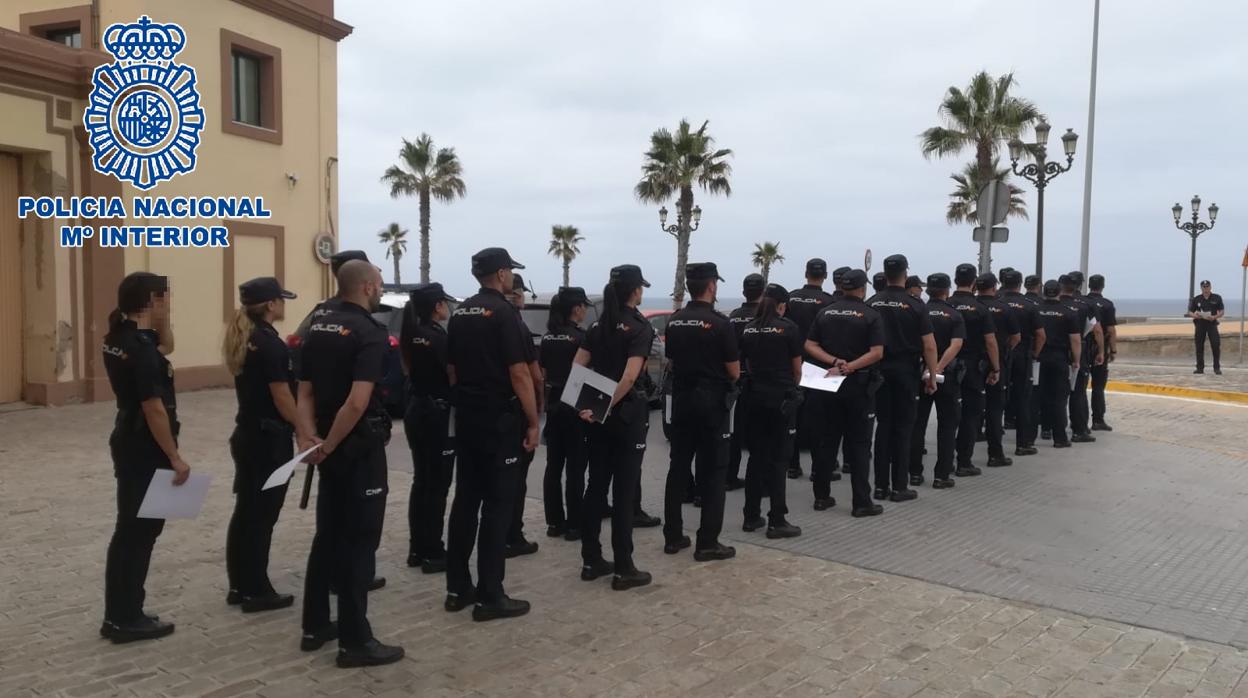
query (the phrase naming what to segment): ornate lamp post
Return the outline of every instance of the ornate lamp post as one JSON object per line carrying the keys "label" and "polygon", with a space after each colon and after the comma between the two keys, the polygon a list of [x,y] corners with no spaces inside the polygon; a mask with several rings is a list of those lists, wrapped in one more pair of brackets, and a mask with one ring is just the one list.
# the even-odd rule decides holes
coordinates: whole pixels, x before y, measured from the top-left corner
{"label": "ornate lamp post", "polygon": [[[1048,183],[1061,174],[1070,170],[1073,163],[1078,137],[1071,128],[1061,137],[1066,162],[1064,167],[1059,161],[1047,161],[1047,144],[1051,128],[1047,122],[1041,121],[1035,127],[1036,140],[1034,146],[1029,147],[1016,137],[1010,140],[1009,147],[1013,173],[1026,179],[1034,184],[1037,190],[1037,221],[1035,273],[1043,279],[1043,270],[1044,193]],[[1025,151],[1030,151],[1036,160],[1019,169],[1018,161],[1023,158]]]}
{"label": "ornate lamp post", "polygon": [[[678,236],[685,228],[685,222],[682,215],[678,210],[676,223],[670,226],[667,225],[668,211],[665,206],[660,208],[659,212],[660,226],[662,230],[674,236]],[[695,205],[692,210],[692,223],[687,229],[688,232],[696,231],[699,225],[702,213],[701,207]]]}
{"label": "ornate lamp post", "polygon": [[1183,214],[1183,208],[1177,201],[1171,210],[1175,221],[1176,228],[1188,234],[1191,240],[1190,272],[1189,281],[1189,299],[1194,297],[1195,279],[1196,249],[1197,238],[1203,233],[1213,228],[1215,224],[1219,209],[1216,203],[1210,205],[1208,210],[1209,224],[1199,221],[1200,197],[1196,194],[1191,201],[1191,222],[1180,222]]}

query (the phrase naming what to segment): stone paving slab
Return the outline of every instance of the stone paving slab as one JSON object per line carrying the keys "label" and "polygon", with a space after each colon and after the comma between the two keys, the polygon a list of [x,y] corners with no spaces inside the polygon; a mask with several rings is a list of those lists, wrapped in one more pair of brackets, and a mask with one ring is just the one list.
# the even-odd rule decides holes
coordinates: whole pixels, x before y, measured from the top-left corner
{"label": "stone paving slab", "polygon": [[1248,367],[1234,366],[1234,354],[1226,355],[1224,346],[1224,357],[1223,375],[1214,375],[1211,364],[1206,365],[1206,373],[1201,375],[1193,374],[1194,366],[1191,361],[1179,362],[1130,362],[1123,360],[1113,362],[1110,366],[1110,381],[1116,381],[1173,386],[1196,389],[1248,393]]}

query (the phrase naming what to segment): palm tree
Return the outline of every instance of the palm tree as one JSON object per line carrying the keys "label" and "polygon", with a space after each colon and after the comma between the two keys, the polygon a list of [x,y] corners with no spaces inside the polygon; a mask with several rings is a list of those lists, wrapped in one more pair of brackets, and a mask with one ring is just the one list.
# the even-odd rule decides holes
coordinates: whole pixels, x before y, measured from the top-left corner
{"label": "palm tree", "polygon": [[[965,223],[974,221],[978,194],[986,183],[980,178],[978,164],[973,162],[967,164],[959,174],[954,174],[950,177],[958,186],[949,194],[950,200],[946,218],[950,225]],[[1010,203],[1007,212],[1007,219],[1011,217],[1020,218],[1025,220],[1029,217],[1023,197],[1024,189],[1007,182],[1010,193]],[[995,178],[1005,181],[1009,179],[1010,172],[1008,168],[998,168],[998,162],[995,158],[992,162]]]}
{"label": "palm tree", "polygon": [[764,242],[755,244],[755,248],[752,254],[752,261],[754,266],[760,268],[765,282],[769,280],[769,273],[773,264],[783,263],[786,260],[779,250],[779,242]]}
{"label": "palm tree", "polygon": [[379,240],[386,246],[386,258],[393,258],[394,268],[394,284],[401,284],[400,269],[400,259],[405,254],[407,245],[406,237],[409,231],[401,228],[397,222],[391,222],[389,226],[378,233]]}
{"label": "palm tree", "polygon": [[408,196],[417,196],[419,201],[420,245],[420,281],[428,284],[430,272],[430,198],[449,203],[466,195],[466,187],[462,177],[462,166],[453,148],[435,149],[433,142],[428,134],[422,133],[415,143],[403,139],[399,153],[400,163],[389,167],[381,178],[382,183],[389,185],[391,197]]}
{"label": "palm tree", "polygon": [[695,131],[691,129],[689,122],[682,119],[675,134],[661,127],[651,135],[649,150],[645,153],[642,168],[642,178],[633,191],[640,202],[663,204],[675,195],[678,219],[674,232],[670,232],[677,240],[677,256],[674,288],[672,296],[674,308],[678,309],[683,305],[685,293],[685,272],[691,235],[694,204],[693,188],[695,184],[710,194],[731,195],[730,177],[732,169],[725,159],[733,154],[730,149],[714,149],[714,139],[706,133],[709,120]]}
{"label": "palm tree", "polygon": [[570,287],[570,264],[580,253],[578,243],[585,241],[575,226],[565,225],[552,225],[551,238],[548,253],[561,259],[563,270],[563,287]]}

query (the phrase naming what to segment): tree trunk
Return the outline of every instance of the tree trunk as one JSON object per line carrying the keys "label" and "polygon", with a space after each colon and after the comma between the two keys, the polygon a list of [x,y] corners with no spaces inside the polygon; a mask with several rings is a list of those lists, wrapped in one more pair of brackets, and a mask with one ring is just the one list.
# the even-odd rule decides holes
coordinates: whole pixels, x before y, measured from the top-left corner
{"label": "tree trunk", "polygon": [[770,260],[764,260],[762,268],[762,275],[764,279],[765,285],[769,282],[769,275],[771,263]]}
{"label": "tree trunk", "polygon": [[[976,156],[977,168],[979,171],[979,183],[983,186],[991,182],[995,177],[995,173],[992,164],[992,159],[993,151],[991,143],[979,142],[976,147]],[[978,192],[973,192],[973,195],[978,196]]]}
{"label": "tree trunk", "polygon": [[681,192],[677,203],[680,228],[677,234],[677,255],[673,296],[673,308],[679,310],[684,304],[686,287],[685,282],[685,272],[688,261],[688,256],[691,234],[691,213],[693,206],[693,194],[691,186],[681,187]]}
{"label": "tree trunk", "polygon": [[429,283],[430,279],[430,195],[427,188],[423,188],[420,192],[419,198],[420,232],[420,283]]}
{"label": "tree trunk", "polygon": [[563,263],[563,287],[570,287],[570,259],[564,256]]}
{"label": "tree trunk", "polygon": [[394,266],[394,283],[397,285],[401,284],[400,267],[401,252],[395,249],[392,254]]}

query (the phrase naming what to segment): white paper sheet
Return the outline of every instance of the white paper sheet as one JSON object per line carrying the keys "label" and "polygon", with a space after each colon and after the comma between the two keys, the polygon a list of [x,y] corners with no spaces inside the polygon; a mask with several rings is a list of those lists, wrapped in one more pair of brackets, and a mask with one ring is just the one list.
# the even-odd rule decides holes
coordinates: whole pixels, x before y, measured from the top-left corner
{"label": "white paper sheet", "polygon": [[454,407],[451,407],[449,411],[448,422],[448,437],[456,437],[456,411]]}
{"label": "white paper sheet", "polygon": [[1072,365],[1070,368],[1070,387],[1072,391],[1074,390],[1076,385],[1079,372],[1079,367],[1076,365]]}
{"label": "white paper sheet", "polygon": [[801,387],[829,392],[837,392],[844,381],[844,376],[826,377],[828,369],[823,368],[807,362],[803,362],[802,369]]}
{"label": "white paper sheet", "polygon": [[271,489],[287,484],[293,475],[297,465],[320,445],[316,445],[296,455],[289,461],[278,468],[268,477],[262,487],[262,491]]}
{"label": "white paper sheet", "polygon": [[1031,381],[1032,385],[1039,385],[1040,381],[1040,365],[1039,361],[1033,361],[1032,366],[1031,377]]}
{"label": "white paper sheet", "polygon": [[[614,396],[618,383],[579,364],[573,363],[564,390],[561,395],[561,402],[575,408],[585,385],[589,386],[609,396]],[[609,415],[609,409],[606,414]]]}
{"label": "white paper sheet", "polygon": [[179,486],[172,485],[174,471],[165,469],[156,470],[137,514],[137,518],[158,519],[188,519],[197,517],[202,508],[212,476],[191,474],[185,483]]}
{"label": "white paper sheet", "polygon": [[1097,324],[1097,321],[1094,317],[1089,319],[1085,322],[1085,326],[1083,331],[1083,335],[1086,336],[1092,332],[1094,328]]}
{"label": "white paper sheet", "polygon": [[[936,374],[936,384],[943,384],[945,381],[945,376],[942,374]],[[922,376],[922,381],[927,381],[930,374],[930,371],[925,370]]]}
{"label": "white paper sheet", "polygon": [[670,425],[672,422],[672,396],[670,395],[665,396],[664,419],[665,423]]}

